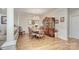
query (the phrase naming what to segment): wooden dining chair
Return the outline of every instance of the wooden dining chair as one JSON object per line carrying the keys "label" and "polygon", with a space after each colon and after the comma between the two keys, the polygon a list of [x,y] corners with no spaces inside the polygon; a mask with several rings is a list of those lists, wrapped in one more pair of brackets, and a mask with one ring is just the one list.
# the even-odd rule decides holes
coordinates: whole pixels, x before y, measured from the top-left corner
{"label": "wooden dining chair", "polygon": [[28,28],[29,32],[29,37],[32,38],[35,36],[35,32],[34,34],[32,30],[29,26]]}

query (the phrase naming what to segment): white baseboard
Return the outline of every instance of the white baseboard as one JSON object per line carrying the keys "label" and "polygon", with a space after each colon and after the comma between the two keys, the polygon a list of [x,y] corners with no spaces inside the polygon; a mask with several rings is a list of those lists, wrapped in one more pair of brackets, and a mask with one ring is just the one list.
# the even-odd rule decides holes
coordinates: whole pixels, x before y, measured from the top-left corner
{"label": "white baseboard", "polygon": [[58,38],[63,39],[61,40],[66,40],[67,42],[68,38],[58,36]]}
{"label": "white baseboard", "polygon": [[79,39],[79,37],[71,36],[68,37],[70,38]]}
{"label": "white baseboard", "polygon": [[16,45],[16,40],[12,40],[14,41],[6,41],[1,47],[11,46],[12,45]]}
{"label": "white baseboard", "polygon": [[79,39],[79,38],[71,37],[68,38],[75,39]]}

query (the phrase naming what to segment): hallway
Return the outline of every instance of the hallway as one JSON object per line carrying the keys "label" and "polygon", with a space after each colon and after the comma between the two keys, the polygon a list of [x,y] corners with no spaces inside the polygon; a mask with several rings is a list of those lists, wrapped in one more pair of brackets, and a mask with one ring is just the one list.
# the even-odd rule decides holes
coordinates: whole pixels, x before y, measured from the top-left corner
{"label": "hallway", "polygon": [[40,39],[41,38],[35,39],[37,38],[30,39],[28,35],[24,35],[26,36],[20,37],[17,41],[17,50],[74,50],[75,48],[75,50],[79,49],[78,42],[79,44],[79,41],[78,40],[70,39],[69,41],[61,40],[63,39],[54,38],[46,36],[45,37]]}

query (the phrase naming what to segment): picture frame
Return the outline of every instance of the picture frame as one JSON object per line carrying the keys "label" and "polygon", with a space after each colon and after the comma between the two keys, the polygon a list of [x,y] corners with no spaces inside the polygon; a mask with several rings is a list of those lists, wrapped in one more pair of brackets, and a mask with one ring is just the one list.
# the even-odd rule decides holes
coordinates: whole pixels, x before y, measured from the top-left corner
{"label": "picture frame", "polygon": [[64,17],[60,17],[60,22],[64,22]]}
{"label": "picture frame", "polygon": [[5,16],[1,16],[1,24],[6,24],[7,22],[7,17]]}
{"label": "picture frame", "polygon": [[59,20],[57,18],[55,21],[55,24],[59,24]]}

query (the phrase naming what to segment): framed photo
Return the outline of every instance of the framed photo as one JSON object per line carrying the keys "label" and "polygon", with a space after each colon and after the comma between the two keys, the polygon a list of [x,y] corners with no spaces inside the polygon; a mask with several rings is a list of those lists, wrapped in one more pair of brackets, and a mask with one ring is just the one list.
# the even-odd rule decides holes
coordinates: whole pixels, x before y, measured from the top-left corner
{"label": "framed photo", "polygon": [[1,16],[1,24],[6,24],[7,22],[7,17],[5,16]]}
{"label": "framed photo", "polygon": [[60,17],[60,22],[64,22],[64,17]]}
{"label": "framed photo", "polygon": [[59,20],[57,18],[55,21],[55,24],[59,24]]}

